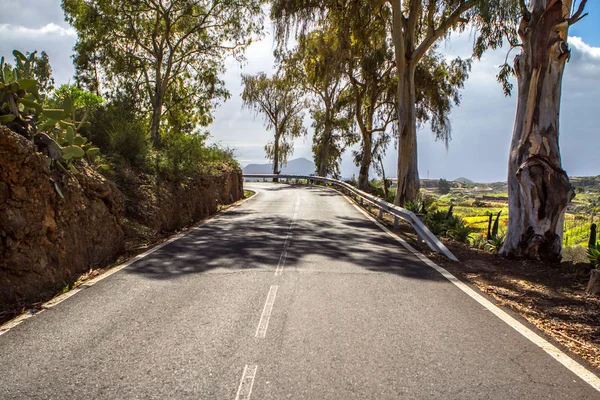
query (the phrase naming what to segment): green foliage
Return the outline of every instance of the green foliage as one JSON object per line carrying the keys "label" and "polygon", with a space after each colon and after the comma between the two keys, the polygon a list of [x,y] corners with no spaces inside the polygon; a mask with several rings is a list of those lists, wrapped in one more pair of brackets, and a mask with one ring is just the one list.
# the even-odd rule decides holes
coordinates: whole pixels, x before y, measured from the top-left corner
{"label": "green foliage", "polygon": [[164,135],[162,148],[160,153],[158,153],[159,161],[158,165],[160,173],[166,178],[173,181],[183,181],[200,173],[205,172],[204,169],[215,163],[227,163],[230,165],[237,165],[232,150],[223,148],[216,144],[208,146],[206,145],[207,133],[192,133],[188,134],[181,132],[168,132]]}
{"label": "green foliage", "polygon": [[[43,99],[40,93],[40,86],[43,84],[49,87],[50,78],[43,74],[51,72],[46,55],[41,65],[34,52],[27,56],[15,49],[14,53],[16,64],[14,68],[4,63],[4,57],[0,61],[0,123],[7,123],[13,130],[30,137],[35,136],[36,144],[44,150],[49,165],[56,164],[59,168],[64,169],[72,165],[72,161],[80,159],[87,155],[91,157],[99,154],[99,149],[87,143],[87,139],[79,134],[79,129],[87,124],[84,120],[77,122],[73,100],[67,95],[57,104],[60,108],[49,109],[42,106]],[[37,128],[47,133],[38,133]],[[37,119],[37,127],[33,123]]]}
{"label": "green foliage", "polygon": [[244,106],[258,115],[264,115],[266,129],[274,129],[274,140],[267,143],[265,149],[268,158],[273,161],[274,173],[279,173],[281,166],[287,162],[287,157],[293,153],[293,139],[307,134],[303,124],[303,111],[307,103],[297,85],[293,82],[280,70],[269,79],[263,71],[255,75],[242,75],[242,83],[244,87],[242,98]]}
{"label": "green foliage", "polygon": [[70,98],[77,117],[87,119],[84,115],[89,114],[96,110],[104,101],[101,97],[91,92],[85,90],[73,84],[68,85],[64,84],[59,86],[46,101],[49,108],[60,108],[60,105],[64,102],[66,98]]}
{"label": "green foliage", "polygon": [[[108,124],[106,133],[108,137],[108,153],[120,159],[124,160],[130,165],[139,169],[144,169],[147,165],[151,147],[148,126],[143,120],[134,118],[127,120],[113,120]],[[111,108],[108,110],[115,110]]]}
{"label": "green foliage", "polygon": [[488,229],[487,236],[487,240],[491,240],[493,238],[498,236],[499,226],[499,222],[502,211],[501,209],[497,214],[496,218],[492,226],[493,215],[490,211],[489,216]]}
{"label": "green foliage", "polygon": [[404,206],[405,209],[412,212],[416,214],[419,213],[421,213],[422,207],[422,205],[417,201],[408,201]]}
{"label": "green foliage", "polygon": [[471,235],[474,231],[472,228],[465,225],[464,221],[458,224],[456,223],[448,232],[448,236],[452,239],[462,243],[468,243]]}
{"label": "green foliage", "polygon": [[444,179],[440,179],[438,183],[438,193],[443,194],[441,195],[448,194],[450,191],[451,187],[450,183],[446,180]]}
{"label": "green foliage", "polygon": [[[415,72],[416,102],[416,118],[419,125],[429,122],[431,130],[435,135],[437,140],[443,141],[448,148],[451,137],[451,127],[449,116],[453,106],[460,104],[460,89],[463,89],[471,68],[471,59],[464,60],[459,57],[447,63],[445,56],[431,49],[420,61]],[[439,192],[444,194],[449,192]],[[447,190],[449,191],[449,184]]]}
{"label": "green foliage", "polygon": [[[426,214],[431,211],[436,199],[432,196],[420,194],[416,200],[408,202],[404,206],[404,208],[414,213],[421,214]],[[447,213],[446,218],[447,220]]]}
{"label": "green foliage", "polygon": [[497,254],[503,246],[505,238],[502,234],[498,236],[493,237],[489,240],[487,240],[487,242],[485,246],[485,249],[494,253]]}
{"label": "green foliage", "polygon": [[67,94],[60,104],[61,108],[55,109],[43,109],[39,118],[39,127],[48,133],[58,146],[58,151],[59,149],[62,157],[56,158],[52,157],[52,162],[56,162],[60,167],[63,163],[70,167],[72,161],[80,159],[85,156],[94,157],[100,153],[100,149],[87,142],[89,140],[78,132],[84,127],[89,127],[89,122],[85,122],[86,114],[83,120],[77,121],[76,116],[76,111],[71,98]]}
{"label": "green foliage", "polygon": [[600,268],[600,243],[596,243],[595,245],[588,248],[587,251],[587,257],[591,264],[593,264],[595,268]]}
{"label": "green foliage", "polygon": [[235,0],[223,0],[215,2],[204,0],[183,0],[164,2],[149,0],[130,1],[126,0],[62,0],[62,6],[67,20],[78,32],[74,61],[78,82],[97,92],[100,86],[108,87],[112,95],[129,85],[139,108],[149,110],[152,115],[150,127],[152,139],[155,145],[159,145],[163,118],[171,109],[178,108],[190,118],[198,118],[205,126],[212,120],[211,114],[218,100],[229,97],[223,82],[219,77],[224,71],[226,57],[232,56],[241,60],[243,52],[262,28],[262,2],[258,0],[241,1]]}
{"label": "green foliage", "polygon": [[432,213],[430,213],[427,217],[427,222],[430,223],[445,223],[448,219],[448,212],[446,211],[441,210],[437,210]]}
{"label": "green foliage", "polygon": [[482,235],[478,235],[473,238],[471,238],[471,246],[478,249],[483,250],[487,244],[487,242],[486,238]]}
{"label": "green foliage", "polygon": [[291,52],[278,51],[276,53],[288,78],[294,80],[309,97],[310,111],[313,121],[314,135],[312,148],[318,175],[339,177],[339,165],[342,154],[347,146],[354,144],[356,140],[354,133],[354,117],[349,106],[351,99],[345,79],[343,66],[345,55],[341,47],[342,44],[336,30],[324,27],[298,37],[298,46]]}
{"label": "green foliage", "polygon": [[27,57],[22,53],[14,49],[13,54],[15,58],[16,66],[13,67],[5,62],[4,57],[0,58],[0,123],[7,125],[19,133],[29,136],[33,134],[34,128],[32,122],[32,117],[37,114],[41,113],[43,108],[41,104],[42,99],[39,92],[39,84],[34,75],[35,58],[36,52],[32,53]]}

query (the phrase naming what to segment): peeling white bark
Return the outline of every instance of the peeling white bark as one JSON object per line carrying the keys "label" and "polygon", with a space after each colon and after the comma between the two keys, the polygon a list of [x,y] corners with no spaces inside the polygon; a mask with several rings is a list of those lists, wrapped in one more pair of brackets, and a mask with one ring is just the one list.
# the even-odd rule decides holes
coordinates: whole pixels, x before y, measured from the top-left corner
{"label": "peeling white bark", "polygon": [[561,256],[564,214],[567,206],[574,196],[567,174],[562,168],[559,144],[559,116],[562,78],[569,51],[566,43],[568,27],[571,5],[571,0],[533,0],[532,12],[524,16],[519,31],[523,44],[522,52],[515,59],[515,70],[518,82],[518,105],[509,160],[508,186],[509,194],[509,223],[507,237],[500,253],[507,256],[524,257],[552,261],[559,260]]}

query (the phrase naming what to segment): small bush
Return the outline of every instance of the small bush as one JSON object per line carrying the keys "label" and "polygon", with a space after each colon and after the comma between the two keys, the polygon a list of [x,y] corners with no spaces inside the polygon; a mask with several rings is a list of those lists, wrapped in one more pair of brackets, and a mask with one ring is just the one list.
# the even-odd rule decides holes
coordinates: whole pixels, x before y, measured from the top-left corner
{"label": "small bush", "polygon": [[169,180],[180,181],[184,180],[200,172],[207,172],[202,170],[215,163],[220,162],[237,165],[234,155],[232,150],[220,147],[218,144],[207,146],[205,142],[208,134],[204,133],[189,133],[175,132],[171,131],[162,136],[162,149],[158,156],[159,160],[158,164],[160,173]]}
{"label": "small bush", "polygon": [[471,239],[471,246],[478,249],[482,250],[485,249],[485,244],[486,246],[487,242],[486,238],[482,235],[477,235],[476,237],[472,238]]}
{"label": "small bush", "polygon": [[505,238],[503,235],[498,235],[500,236],[491,237],[487,242],[485,245],[485,249],[494,253],[497,254],[503,246]]}
{"label": "small bush", "polygon": [[451,189],[451,185],[450,184],[447,180],[443,179],[440,179],[438,183],[438,187],[437,188],[439,193],[443,195],[449,193]]}
{"label": "small bush", "polygon": [[596,268],[600,268],[600,243],[595,244],[597,245],[592,246],[587,249],[587,257],[591,264]]}
{"label": "small bush", "polygon": [[127,121],[116,121],[108,131],[109,145],[109,152],[117,156],[116,159],[121,159],[126,160],[131,165],[137,168],[142,168],[146,165],[148,156],[151,148],[148,131],[144,123],[136,120],[131,120]]}
{"label": "small bush", "polygon": [[451,229],[448,230],[448,237],[459,242],[464,243],[468,243],[471,235],[473,233],[473,229],[461,223],[456,225]]}

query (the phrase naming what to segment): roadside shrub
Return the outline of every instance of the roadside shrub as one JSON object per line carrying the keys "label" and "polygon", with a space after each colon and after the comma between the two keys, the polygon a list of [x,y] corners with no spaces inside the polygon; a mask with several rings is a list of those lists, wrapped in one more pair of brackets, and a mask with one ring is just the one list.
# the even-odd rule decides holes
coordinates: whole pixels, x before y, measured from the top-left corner
{"label": "roadside shrub", "polygon": [[126,160],[130,165],[139,169],[143,169],[146,165],[148,156],[151,148],[148,131],[145,124],[139,120],[128,120],[124,121],[114,121],[108,131],[109,153],[113,154],[115,160]]}
{"label": "roadside shrub", "polygon": [[236,165],[238,164],[234,156],[233,150],[222,147],[216,144],[206,146],[207,133],[187,133],[170,131],[165,133],[162,138],[162,146],[161,150],[158,154],[159,159],[158,163],[159,171],[165,178],[175,181],[182,181],[198,173],[205,172],[205,169],[210,167],[216,163],[226,163]]}
{"label": "roadside shrub", "polygon": [[472,206],[472,207],[479,208],[488,207],[491,205],[481,200],[477,199],[473,201]]}
{"label": "roadside shrub", "polygon": [[449,193],[451,189],[451,185],[450,184],[447,180],[443,179],[440,179],[437,187],[439,193],[443,195]]}
{"label": "roadside shrub", "polygon": [[447,231],[447,227],[443,222],[435,221],[428,221],[427,225],[429,229],[434,235],[439,236],[443,236],[445,235]]}
{"label": "roadside shrub", "polygon": [[408,201],[404,206],[405,209],[414,213],[420,213],[421,211],[421,205],[419,201]]}
{"label": "roadside shrub", "polygon": [[396,189],[395,188],[391,188],[389,189],[388,190],[388,198],[385,200],[389,203],[392,203],[393,205],[396,193]]}
{"label": "roadside shrub", "polygon": [[600,243],[595,244],[597,245],[591,246],[587,249],[587,257],[591,264],[596,268],[600,268]]}
{"label": "roadside shrub", "polygon": [[471,246],[478,249],[483,250],[485,249],[485,244],[486,246],[487,242],[486,238],[482,235],[478,235],[473,238],[471,238]]}
{"label": "roadside shrub", "polygon": [[485,249],[496,254],[499,252],[502,247],[504,243],[505,237],[502,235],[501,235],[490,238],[485,245]]}
{"label": "roadside shrub", "polygon": [[467,226],[463,223],[457,224],[452,228],[448,230],[448,237],[459,242],[464,243],[468,243],[470,237],[473,232],[473,229]]}

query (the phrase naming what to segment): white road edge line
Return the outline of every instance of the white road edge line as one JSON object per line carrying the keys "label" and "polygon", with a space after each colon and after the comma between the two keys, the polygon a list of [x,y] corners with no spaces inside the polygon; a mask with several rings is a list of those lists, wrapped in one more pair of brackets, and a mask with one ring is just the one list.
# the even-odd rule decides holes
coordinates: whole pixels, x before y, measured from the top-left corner
{"label": "white road edge line", "polygon": [[265,338],[267,331],[276,296],[278,288],[278,286],[276,285],[271,286],[269,291],[267,297],[255,335],[255,337],[260,338]]}
{"label": "white road edge line", "polygon": [[545,339],[498,307],[457,278],[444,268],[439,266],[413,247],[403,239],[391,231],[365,211],[355,204],[350,198],[334,189],[330,189],[339,193],[360,212],[373,222],[381,229],[401,244],[409,251],[415,255],[428,266],[434,269],[462,291],[503,321],[516,331],[539,347],[569,370],[595,389],[600,392],[600,378]]}
{"label": "white road edge line", "polygon": [[94,278],[87,281],[80,286],[56,297],[42,304],[39,311],[33,312],[30,310],[8,321],[0,326],[0,336],[1,336],[31,317],[41,314],[44,311],[57,305],[75,295],[84,289],[92,286],[96,283],[116,273],[142,259],[165,246],[183,237],[209,223],[217,219],[221,216],[237,208],[249,200],[255,198],[259,193],[255,191],[253,195],[206,219],[189,229],[176,235],[164,242],[130,259],[124,263],[110,269]]}
{"label": "white road edge line", "polygon": [[251,396],[253,385],[257,370],[257,365],[245,365],[244,369],[235,400],[249,400]]}

